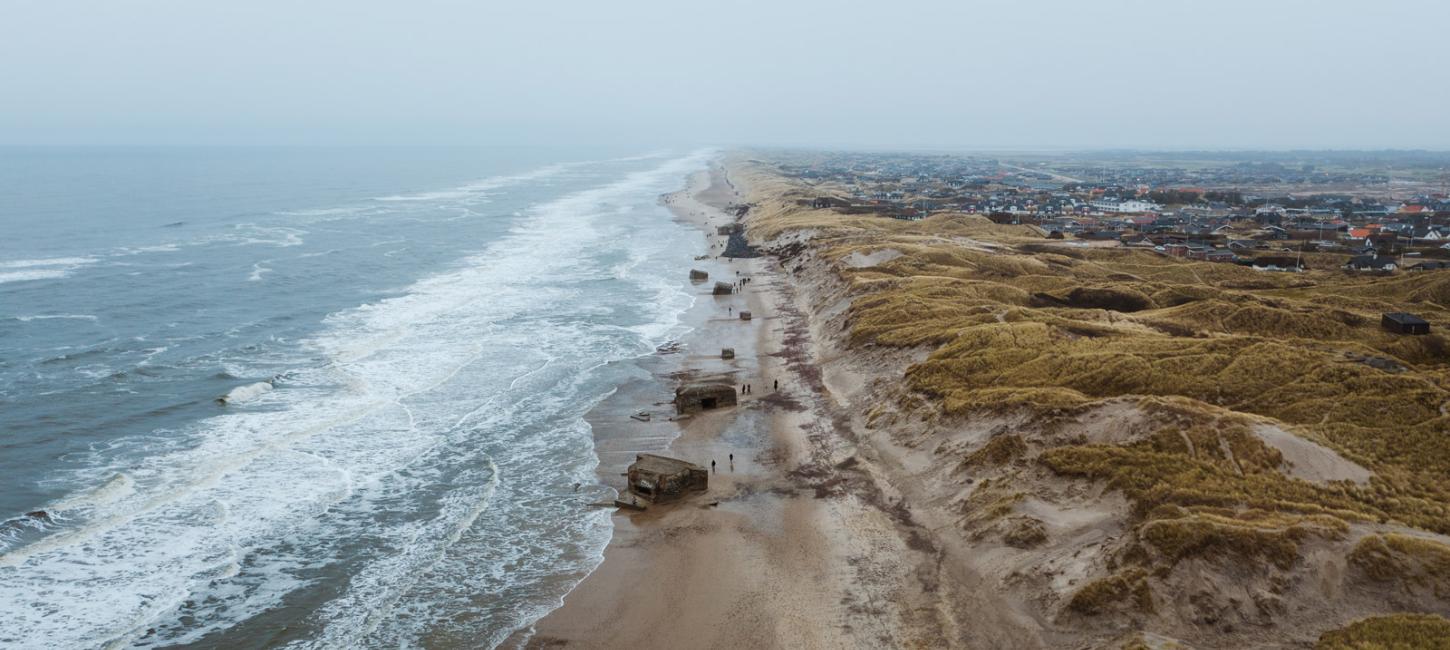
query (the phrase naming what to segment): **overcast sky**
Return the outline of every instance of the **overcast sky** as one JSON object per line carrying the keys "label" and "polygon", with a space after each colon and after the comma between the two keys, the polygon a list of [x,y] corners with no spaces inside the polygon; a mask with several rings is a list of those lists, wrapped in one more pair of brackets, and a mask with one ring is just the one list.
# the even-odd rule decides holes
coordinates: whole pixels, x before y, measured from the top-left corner
{"label": "overcast sky", "polygon": [[908,148],[1450,148],[1450,0],[922,0],[832,1],[540,0],[236,0],[0,0],[0,144],[565,144],[671,146],[747,144]]}

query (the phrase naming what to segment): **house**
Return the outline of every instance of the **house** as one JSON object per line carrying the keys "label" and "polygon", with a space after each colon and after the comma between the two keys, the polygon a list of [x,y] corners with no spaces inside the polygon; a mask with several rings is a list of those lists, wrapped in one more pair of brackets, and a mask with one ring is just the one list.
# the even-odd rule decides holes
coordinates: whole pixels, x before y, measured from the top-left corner
{"label": "house", "polygon": [[1424,335],[1429,333],[1429,324],[1424,320],[1412,314],[1401,312],[1383,313],[1381,324],[1384,329],[1401,334]]}
{"label": "house", "polygon": [[1257,270],[1283,272],[1298,272],[1304,270],[1304,264],[1301,258],[1285,256],[1263,256],[1255,258],[1251,262],[1251,267]]}
{"label": "house", "polygon": [[1399,267],[1392,257],[1380,257],[1373,253],[1365,255],[1359,255],[1351,258],[1349,262],[1344,265],[1344,268],[1348,270],[1369,271],[1384,271],[1393,272]]}
{"label": "house", "polygon": [[1223,249],[1216,249],[1204,247],[1196,247],[1190,246],[1187,255],[1190,259],[1194,259],[1212,262],[1233,262],[1237,260],[1237,256],[1231,251]]}
{"label": "house", "polygon": [[1287,230],[1281,227],[1274,225],[1268,225],[1263,228],[1262,231],[1268,239],[1279,240],[1285,240],[1291,238]]}
{"label": "house", "polygon": [[1424,271],[1450,269],[1450,262],[1444,261],[1425,261],[1408,267],[1407,270],[1416,271]]}
{"label": "house", "polygon": [[1151,202],[1132,199],[1125,200],[1121,199],[1103,198],[1090,201],[1091,207],[1101,212],[1114,213],[1125,213],[1148,212],[1162,209],[1159,205]]}
{"label": "house", "polygon": [[680,498],[692,491],[704,491],[708,489],[708,472],[704,467],[682,460],[651,454],[639,454],[627,470],[629,492],[656,502]]}

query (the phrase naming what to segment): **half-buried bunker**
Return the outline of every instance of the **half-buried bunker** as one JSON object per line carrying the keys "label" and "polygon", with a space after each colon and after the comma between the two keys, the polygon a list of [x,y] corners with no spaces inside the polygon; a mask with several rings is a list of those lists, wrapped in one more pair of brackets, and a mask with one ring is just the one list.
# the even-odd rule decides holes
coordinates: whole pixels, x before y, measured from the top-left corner
{"label": "half-buried bunker", "polygon": [[708,489],[708,473],[704,467],[682,460],[650,454],[640,454],[627,470],[629,492],[656,502],[666,501],[679,498],[691,491],[704,491]]}
{"label": "half-buried bunker", "polygon": [[676,389],[674,401],[678,412],[682,414],[736,405],[737,398],[734,386],[729,384],[713,383],[687,384]]}

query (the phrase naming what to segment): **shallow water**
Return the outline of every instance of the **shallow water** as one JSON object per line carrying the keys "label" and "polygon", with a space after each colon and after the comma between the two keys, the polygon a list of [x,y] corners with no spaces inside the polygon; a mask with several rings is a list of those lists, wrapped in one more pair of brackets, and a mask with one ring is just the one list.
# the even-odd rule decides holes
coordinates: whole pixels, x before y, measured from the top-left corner
{"label": "shallow water", "polygon": [[673,221],[656,199],[705,163],[707,152],[620,156],[617,152],[257,150],[4,150],[0,159],[0,407],[0,621],[0,646],[49,647],[144,646],[310,647],[489,646],[546,612],[597,563],[611,530],[608,515],[585,504],[605,494],[595,483],[592,438],[582,416],[628,372],[630,361],[681,333],[680,317],[691,301],[682,272],[705,245],[696,232]]}

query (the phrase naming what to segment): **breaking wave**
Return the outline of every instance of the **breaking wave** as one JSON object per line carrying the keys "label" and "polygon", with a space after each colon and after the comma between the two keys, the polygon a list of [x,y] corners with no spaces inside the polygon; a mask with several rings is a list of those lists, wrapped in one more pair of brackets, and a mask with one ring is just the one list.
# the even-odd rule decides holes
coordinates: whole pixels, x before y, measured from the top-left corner
{"label": "breaking wave", "polygon": [[[678,332],[680,315],[694,299],[675,276],[698,239],[654,208],[655,197],[704,164],[710,152],[701,152],[524,209],[507,234],[447,270],[413,283],[396,296],[330,315],[316,335],[300,344],[313,361],[290,370],[284,391],[262,381],[232,388],[221,400],[258,403],[209,417],[178,436],[137,436],[91,452],[71,481],[98,486],[46,505],[47,521],[18,521],[26,530],[0,551],[0,646],[42,643],[60,647],[167,646],[243,636],[255,617],[289,603],[312,612],[288,627],[295,647],[399,647],[457,638],[461,645],[494,645],[544,614],[600,561],[611,527],[609,516],[572,491],[574,482],[592,484],[596,459],[584,413],[611,390],[610,363],[647,354]],[[228,364],[225,377],[259,376]],[[564,165],[532,173],[557,174]],[[424,200],[456,201],[440,194]]]}

